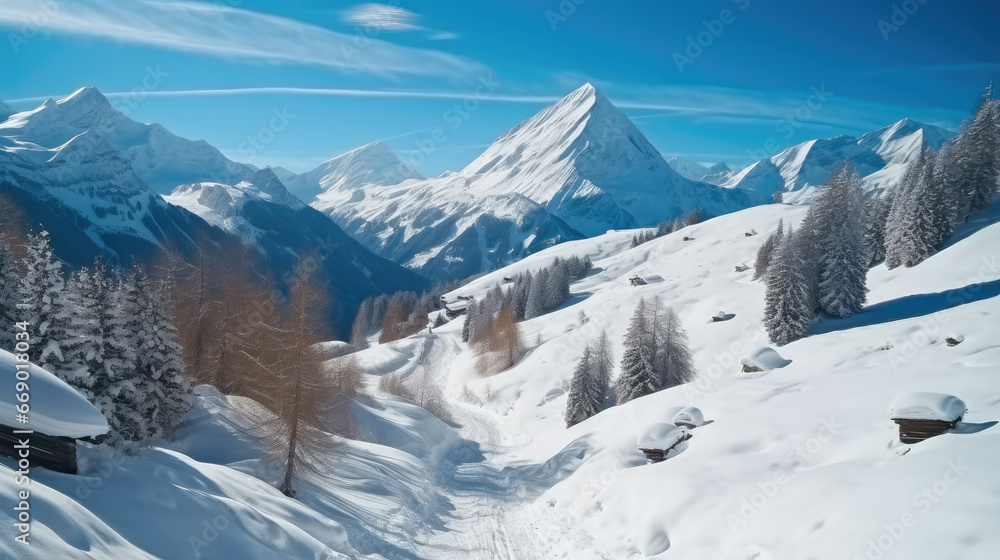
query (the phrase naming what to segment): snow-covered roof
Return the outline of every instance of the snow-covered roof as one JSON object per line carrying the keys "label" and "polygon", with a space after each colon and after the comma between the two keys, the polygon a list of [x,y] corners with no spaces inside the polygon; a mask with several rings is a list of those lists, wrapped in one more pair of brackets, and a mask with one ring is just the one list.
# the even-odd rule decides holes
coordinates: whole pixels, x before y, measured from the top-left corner
{"label": "snow-covered roof", "polygon": [[28,403],[30,407],[27,423],[22,423],[17,420],[18,413],[15,407],[18,403],[15,387],[17,370],[13,354],[0,349],[0,370],[6,385],[0,391],[0,423],[18,429],[32,430],[52,436],[79,438],[104,434],[110,429],[104,415],[78,392],[51,373],[33,364],[29,366],[28,393],[30,397]]}
{"label": "snow-covered roof", "polygon": [[755,352],[750,356],[741,360],[742,364],[747,365],[756,366],[765,371],[784,367],[792,362],[785,359],[781,356],[773,349],[769,347],[762,347]]}
{"label": "snow-covered roof", "polygon": [[665,450],[669,449],[681,441],[687,438],[687,431],[672,424],[664,423],[658,423],[651,426],[638,437],[637,442],[637,446],[641,449],[648,449]]}
{"label": "snow-covered roof", "polygon": [[955,421],[963,417],[967,410],[966,404],[960,399],[952,395],[929,392],[909,392],[901,395],[894,400],[890,407],[890,419],[915,420],[941,420],[949,422]]}

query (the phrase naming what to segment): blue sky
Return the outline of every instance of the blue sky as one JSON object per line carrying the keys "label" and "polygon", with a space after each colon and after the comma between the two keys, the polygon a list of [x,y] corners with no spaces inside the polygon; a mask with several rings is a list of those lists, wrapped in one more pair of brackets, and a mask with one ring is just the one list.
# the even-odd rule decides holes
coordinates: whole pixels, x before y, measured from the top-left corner
{"label": "blue sky", "polygon": [[[384,140],[429,175],[465,166],[501,133],[589,80],[628,115],[666,156],[679,155],[701,162],[724,160],[737,167],[769,146],[785,147],[810,138],[862,133],[905,117],[953,128],[972,109],[986,82],[1000,76],[1000,6],[984,1],[878,0],[823,2],[744,0],[611,2],[607,0],[402,1],[377,4],[323,0],[212,0],[4,0],[0,7],[0,97],[15,109],[28,109],[87,85],[95,85],[136,120],[160,123],[181,136],[206,140],[234,159],[304,171],[337,154],[375,140]],[[445,137],[431,138],[434,128],[444,128]]]}

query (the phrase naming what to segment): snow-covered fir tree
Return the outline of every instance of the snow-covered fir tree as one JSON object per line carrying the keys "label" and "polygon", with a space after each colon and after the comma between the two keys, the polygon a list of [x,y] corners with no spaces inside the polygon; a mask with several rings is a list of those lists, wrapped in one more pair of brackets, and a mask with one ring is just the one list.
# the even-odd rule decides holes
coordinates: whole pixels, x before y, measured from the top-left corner
{"label": "snow-covered fir tree", "polygon": [[62,274],[62,263],[54,255],[47,231],[43,230],[37,234],[29,236],[26,256],[22,268],[24,273],[20,285],[20,300],[19,315],[31,323],[30,331],[33,335],[29,356],[33,362],[66,379],[72,376],[79,365],[72,362],[81,341],[73,335],[75,309]]}
{"label": "snow-covered fir tree", "polygon": [[593,392],[591,386],[593,379],[591,372],[592,366],[590,362],[591,358],[591,346],[587,344],[584,349],[571,378],[565,415],[565,420],[568,428],[596,414],[599,410],[591,400],[590,396]]}
{"label": "snow-covered fir tree", "polygon": [[618,404],[622,404],[656,391],[656,379],[653,369],[653,362],[655,354],[647,316],[647,305],[641,298],[633,315],[624,342],[624,351],[620,367],[621,371],[616,383],[615,391]]}
{"label": "snow-covered fir tree", "polygon": [[601,411],[609,389],[610,381],[613,370],[613,356],[610,346],[610,341],[606,331],[602,330],[596,342],[587,344],[571,379],[565,418],[568,427],[572,426],[595,415]]}
{"label": "snow-covered fir tree", "polygon": [[13,324],[20,320],[21,315],[17,308],[20,298],[18,290],[18,276],[17,263],[8,239],[0,233],[0,348],[13,353],[15,342]]}
{"label": "snow-covered fir tree", "polygon": [[[656,356],[654,363],[654,369],[657,391],[692,381],[695,374],[694,366],[688,344],[688,337],[675,311],[668,307],[657,313],[657,328],[658,338],[655,350]],[[654,304],[659,307],[658,297]]]}
{"label": "snow-covered fir tree", "polygon": [[891,206],[893,189],[891,189],[882,197],[875,195],[867,197],[864,213],[864,220],[865,224],[864,239],[865,252],[869,267],[877,265],[885,259],[885,238],[886,224]]}
{"label": "snow-covered fir tree", "polygon": [[800,247],[796,243],[798,235],[790,230],[781,243],[773,258],[766,277],[765,304],[763,323],[772,342],[783,345],[803,337],[815,316],[807,273],[809,269],[805,264]]}
{"label": "snow-covered fir tree", "polygon": [[783,219],[780,219],[776,230],[769,235],[756,254],[753,279],[756,280],[763,278],[771,261],[772,256],[775,250],[780,243],[784,234],[784,230]]}
{"label": "snow-covered fir tree", "polygon": [[917,265],[935,252],[946,234],[941,229],[944,225],[939,216],[943,199],[940,188],[933,183],[934,171],[934,161],[926,150],[910,165],[896,186],[891,209],[887,220],[886,231],[886,265],[890,268],[901,266],[911,267]]}
{"label": "snow-covered fir tree", "polygon": [[865,249],[865,234],[864,211],[865,195],[862,189],[860,177],[852,170],[845,167],[834,174],[828,187],[822,191],[814,203],[817,212],[829,213],[831,218],[820,220],[831,229],[822,233],[819,256],[821,261],[818,289],[818,302],[825,312],[837,317],[846,317],[860,311],[867,300],[867,287],[866,280],[870,259]]}
{"label": "snow-covered fir tree", "polygon": [[965,157],[961,171],[962,179],[961,183],[968,200],[969,213],[980,213],[989,206],[997,191],[1000,178],[1000,116],[1000,102],[993,99],[993,87],[991,83],[975,116],[961,134],[958,143]]}
{"label": "snow-covered fir tree", "polygon": [[78,350],[78,360],[79,368],[68,380],[101,409],[109,419],[114,407],[109,387],[130,366],[134,350],[128,333],[124,332],[124,318],[123,309],[117,300],[120,288],[120,280],[107,269],[101,260],[97,259],[92,268],[83,268],[72,276],[73,292],[77,294],[77,306],[78,312],[75,328],[82,342]]}
{"label": "snow-covered fir tree", "polygon": [[148,439],[159,441],[168,439],[185,414],[193,407],[193,396],[190,382],[186,374],[182,348],[178,342],[177,330],[170,316],[164,294],[150,281],[140,267],[134,265],[128,281],[138,286],[140,300],[143,304],[143,328],[132,341],[139,350],[137,366],[139,374],[153,389],[147,405],[151,412],[148,418]]}

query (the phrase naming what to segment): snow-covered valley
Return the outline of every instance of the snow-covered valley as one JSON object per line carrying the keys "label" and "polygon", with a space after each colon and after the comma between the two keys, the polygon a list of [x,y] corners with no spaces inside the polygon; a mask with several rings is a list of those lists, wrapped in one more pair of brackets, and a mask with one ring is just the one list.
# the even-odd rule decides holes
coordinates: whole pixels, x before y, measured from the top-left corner
{"label": "snow-covered valley", "polygon": [[[482,297],[491,286],[524,270],[540,269],[558,256],[588,255],[596,268],[585,278],[573,283],[569,300],[554,312],[520,323],[527,352],[514,368],[486,379],[476,373],[474,353],[461,341],[462,319],[356,354],[370,394],[352,405],[360,430],[356,439],[332,438],[321,472],[307,474],[298,501],[283,496],[271,486],[277,479],[252,438],[240,428],[240,410],[253,402],[202,388],[174,443],[131,457],[105,457],[96,449],[81,450],[81,477],[38,471],[33,482],[35,547],[13,549],[7,525],[1,550],[20,558],[647,558],[870,558],[989,558],[1000,545],[991,529],[997,514],[1000,483],[995,475],[1000,397],[996,376],[1000,350],[991,334],[1000,301],[1000,264],[993,249],[1000,241],[1000,205],[995,204],[956,232],[944,249],[914,268],[873,267],[868,276],[870,306],[852,318],[817,320],[806,338],[777,349],[787,366],[759,373],[741,373],[740,361],[769,343],[760,324],[764,285],[734,267],[751,262],[764,237],[780,219],[794,223],[804,216],[806,207],[770,204],[709,220],[630,249],[634,230],[617,231],[547,249],[445,295]],[[567,430],[563,420],[569,379],[583,346],[606,328],[618,359],[628,319],[639,299],[656,295],[676,311],[689,335],[697,373],[695,381],[613,407]],[[901,445],[888,411],[893,399],[912,390],[955,394],[968,404],[968,413],[953,432],[917,444]],[[706,418],[676,455],[650,465],[635,444],[644,431],[687,405],[701,408]],[[380,376],[418,377],[426,372],[443,390],[442,420],[378,390]],[[12,460],[3,459],[2,494],[14,500]],[[962,344],[950,348],[943,339],[962,334]],[[634,288],[627,280],[637,274],[648,284]],[[710,320],[720,310],[733,317],[722,322]]]}

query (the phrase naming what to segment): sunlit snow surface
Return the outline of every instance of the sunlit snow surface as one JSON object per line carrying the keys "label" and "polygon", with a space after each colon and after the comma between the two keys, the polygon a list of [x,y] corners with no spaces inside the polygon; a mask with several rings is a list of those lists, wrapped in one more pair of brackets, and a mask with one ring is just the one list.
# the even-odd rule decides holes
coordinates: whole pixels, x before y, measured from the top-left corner
{"label": "sunlit snow surface", "polygon": [[[563,308],[521,324],[526,354],[515,368],[485,380],[474,372],[475,357],[460,340],[462,320],[357,354],[373,396],[354,405],[368,442],[333,443],[324,478],[306,477],[299,502],[282,497],[272,487],[278,476],[262,463],[258,448],[228,416],[241,405],[205,389],[174,445],[125,460],[102,477],[98,452],[84,449],[81,478],[34,469],[36,548],[13,548],[9,523],[2,530],[0,551],[21,558],[193,558],[184,543],[218,515],[236,512],[236,520],[201,557],[207,558],[338,558],[332,551],[359,558],[634,558],[773,560],[867,558],[993,559],[1000,546],[1000,477],[995,476],[1000,453],[1000,384],[997,380],[1000,351],[994,332],[1000,305],[1000,206],[972,219],[943,250],[912,270],[876,267],[869,272],[870,307],[850,319],[818,319],[807,338],[776,349],[789,364],[757,374],[742,373],[740,361],[769,344],[760,326],[764,287],[735,265],[752,263],[758,247],[780,219],[796,223],[806,208],[771,204],[708,221],[630,249],[633,231],[619,231],[557,246],[478,279],[446,296],[481,295],[505,277],[547,265],[557,256],[591,255],[596,269],[574,286]],[[613,407],[567,430],[563,419],[569,379],[584,344],[606,328],[618,360],[631,313],[640,298],[658,296],[675,309],[687,330],[699,377],[695,382]],[[969,408],[956,430],[918,444],[902,445],[888,411],[895,399],[915,391],[955,395]],[[422,374],[423,362],[444,387],[452,426],[411,405],[389,402],[375,389],[379,375],[395,372],[404,377]],[[680,453],[650,465],[636,443],[653,424],[668,423],[686,406],[698,406],[705,418]],[[0,470],[0,499],[11,501],[15,489],[8,459]],[[960,332],[962,344],[949,348],[943,338]],[[638,273],[650,283],[633,288],[627,280]],[[711,322],[720,308],[734,318]],[[97,486],[91,495],[77,490],[91,481]]]}

